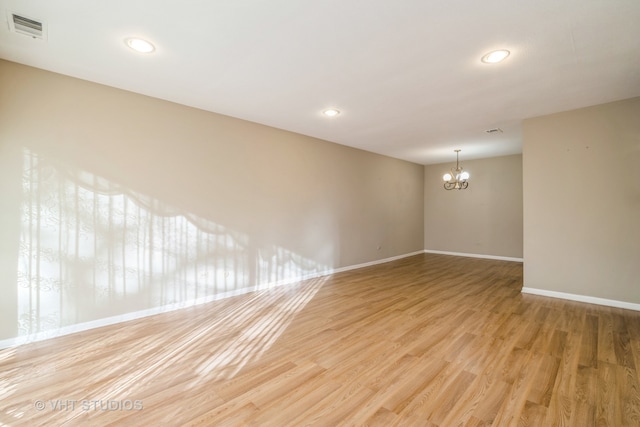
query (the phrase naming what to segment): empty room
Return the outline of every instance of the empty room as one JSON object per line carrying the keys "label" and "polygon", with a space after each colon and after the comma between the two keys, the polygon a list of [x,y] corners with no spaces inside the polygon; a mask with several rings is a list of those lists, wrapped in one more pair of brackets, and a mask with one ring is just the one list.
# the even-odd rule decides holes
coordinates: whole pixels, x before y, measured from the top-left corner
{"label": "empty room", "polygon": [[640,1],[626,0],[508,2],[499,0],[326,2],[262,1],[129,2],[0,0],[0,426],[308,426],[640,426]]}

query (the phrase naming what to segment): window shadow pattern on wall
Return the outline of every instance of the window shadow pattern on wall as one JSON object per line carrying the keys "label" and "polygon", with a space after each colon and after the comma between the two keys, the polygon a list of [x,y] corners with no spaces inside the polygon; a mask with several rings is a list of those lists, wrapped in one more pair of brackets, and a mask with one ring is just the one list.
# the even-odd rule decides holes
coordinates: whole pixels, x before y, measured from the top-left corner
{"label": "window shadow pattern on wall", "polygon": [[89,321],[162,307],[186,306],[226,296],[269,287],[323,274],[329,268],[274,244],[254,245],[249,235],[171,206],[89,172],[63,166],[31,150],[25,150],[22,185],[23,196],[17,284],[18,336],[30,336]]}

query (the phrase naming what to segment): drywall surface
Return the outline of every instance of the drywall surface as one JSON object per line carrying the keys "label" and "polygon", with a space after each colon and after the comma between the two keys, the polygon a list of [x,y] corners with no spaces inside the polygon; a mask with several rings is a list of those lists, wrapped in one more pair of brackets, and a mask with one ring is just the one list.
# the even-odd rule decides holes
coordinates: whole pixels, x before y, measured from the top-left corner
{"label": "drywall surface", "polygon": [[523,169],[524,185],[524,287],[640,304],[640,97],[621,101],[529,119],[524,122]]}
{"label": "drywall surface", "polygon": [[0,61],[0,171],[3,201],[0,208],[2,293],[0,312],[0,339],[36,334],[94,320],[167,306],[173,306],[317,275],[339,268],[423,250],[423,166],[216,114],[4,61]]}

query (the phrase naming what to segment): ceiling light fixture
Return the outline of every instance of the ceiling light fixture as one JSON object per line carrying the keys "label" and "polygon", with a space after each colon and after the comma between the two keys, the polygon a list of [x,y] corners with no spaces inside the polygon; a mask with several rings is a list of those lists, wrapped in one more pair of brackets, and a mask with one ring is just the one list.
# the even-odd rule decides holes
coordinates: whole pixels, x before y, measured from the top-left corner
{"label": "ceiling light fixture", "polygon": [[132,49],[140,53],[150,53],[154,51],[155,47],[149,42],[143,39],[137,38],[131,38],[125,39],[126,44]]}
{"label": "ceiling light fixture", "polygon": [[459,165],[459,155],[460,149],[456,149],[456,165],[455,169],[451,169],[450,173],[445,173],[443,177],[444,183],[444,189],[449,190],[458,189],[456,190],[466,189],[468,186],[469,173],[464,171]]}
{"label": "ceiling light fixture", "polygon": [[482,63],[497,63],[502,61],[507,58],[510,54],[511,53],[507,50],[497,50],[488,53],[481,58]]}
{"label": "ceiling light fixture", "polygon": [[340,112],[339,110],[334,108],[330,108],[323,111],[323,114],[328,117],[334,117],[340,114]]}

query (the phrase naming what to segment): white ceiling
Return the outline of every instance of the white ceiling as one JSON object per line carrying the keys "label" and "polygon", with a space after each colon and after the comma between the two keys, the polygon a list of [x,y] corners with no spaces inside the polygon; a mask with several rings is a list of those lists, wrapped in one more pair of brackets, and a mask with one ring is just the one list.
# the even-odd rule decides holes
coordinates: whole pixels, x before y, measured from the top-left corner
{"label": "white ceiling", "polygon": [[[461,148],[461,160],[521,153],[521,122],[525,118],[578,108],[640,95],[640,0],[395,0],[269,0],[139,0],[117,1],[77,0],[0,0],[0,58],[207,110],[228,115],[423,164],[455,161],[454,149]],[[10,11],[45,22],[48,39],[42,42],[9,31],[8,18]],[[142,36],[156,45],[155,53],[143,55],[131,51],[123,41],[128,36]],[[498,48],[511,50],[511,55],[501,64],[481,64],[481,55]],[[343,112],[336,118],[325,118],[321,113],[326,107],[337,107]],[[486,134],[485,129],[501,127],[502,133]]]}

